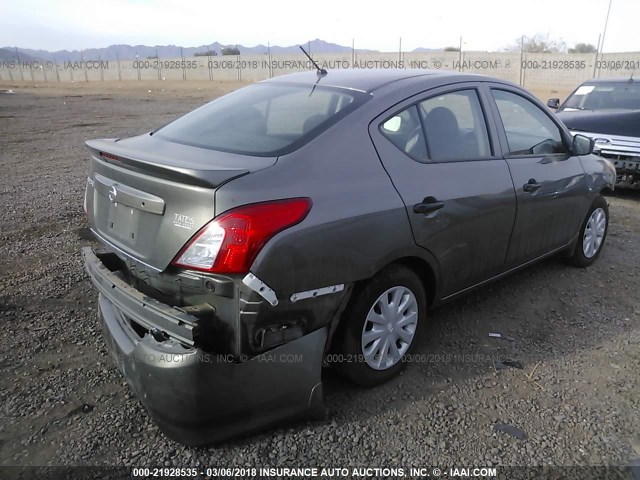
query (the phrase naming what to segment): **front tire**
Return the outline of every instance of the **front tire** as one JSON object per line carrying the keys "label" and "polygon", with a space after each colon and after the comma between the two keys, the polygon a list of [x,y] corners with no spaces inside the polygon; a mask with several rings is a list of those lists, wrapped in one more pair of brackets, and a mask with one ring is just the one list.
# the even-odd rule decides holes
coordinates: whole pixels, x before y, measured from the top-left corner
{"label": "front tire", "polygon": [[570,263],[576,266],[584,268],[590,265],[597,259],[601,252],[605,242],[608,229],[609,216],[608,205],[605,198],[599,195],[595,199],[584,220],[581,227],[573,255],[569,259]]}
{"label": "front tire", "polygon": [[374,386],[385,382],[399,373],[405,363],[404,359],[414,348],[421,325],[425,324],[426,310],[426,296],[422,282],[414,272],[402,265],[391,265],[380,272],[359,290],[355,291],[342,319],[343,325],[339,348],[341,360],[340,366],[343,373],[354,383],[364,386]]}

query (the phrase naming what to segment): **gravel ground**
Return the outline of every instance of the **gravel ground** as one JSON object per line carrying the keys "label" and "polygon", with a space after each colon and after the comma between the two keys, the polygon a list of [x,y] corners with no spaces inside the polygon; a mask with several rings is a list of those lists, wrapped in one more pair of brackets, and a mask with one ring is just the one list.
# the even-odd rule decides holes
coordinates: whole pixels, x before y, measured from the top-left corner
{"label": "gravel ground", "polygon": [[[149,419],[108,356],[99,331],[96,314],[97,294],[83,272],[79,249],[91,242],[81,208],[88,163],[83,141],[90,138],[126,136],[147,131],[233,87],[220,84],[166,86],[160,91],[155,84],[27,88],[1,84],[17,93],[0,95],[0,323],[0,369],[2,417],[0,424],[0,465],[71,465],[238,466],[371,465],[394,466],[431,465],[626,465],[640,455],[640,300],[637,293],[640,274],[640,192],[619,192],[610,197],[611,223],[607,244],[598,262],[587,270],[571,268],[558,259],[550,259],[431,313],[429,334],[417,348],[422,360],[409,366],[401,376],[378,388],[366,391],[349,385],[330,371],[325,372],[326,401],[329,413],[326,421],[296,423],[211,448],[187,448],[167,439]],[[514,426],[527,436],[521,439],[493,429],[498,422]],[[522,368],[495,369],[495,358],[516,360]],[[510,339],[490,338],[489,332],[499,332]]]}

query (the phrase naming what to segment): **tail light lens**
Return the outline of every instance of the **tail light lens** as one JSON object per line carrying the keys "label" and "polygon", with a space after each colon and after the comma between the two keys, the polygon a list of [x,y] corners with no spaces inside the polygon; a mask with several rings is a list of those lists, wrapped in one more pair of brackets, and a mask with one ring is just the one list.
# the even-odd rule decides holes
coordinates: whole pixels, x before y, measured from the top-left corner
{"label": "tail light lens", "polygon": [[226,212],[203,227],[185,246],[175,258],[172,264],[181,267],[213,273],[246,273],[261,249],[273,236],[285,229],[300,223],[307,216],[312,204],[310,198],[296,198],[255,204],[241,207]]}

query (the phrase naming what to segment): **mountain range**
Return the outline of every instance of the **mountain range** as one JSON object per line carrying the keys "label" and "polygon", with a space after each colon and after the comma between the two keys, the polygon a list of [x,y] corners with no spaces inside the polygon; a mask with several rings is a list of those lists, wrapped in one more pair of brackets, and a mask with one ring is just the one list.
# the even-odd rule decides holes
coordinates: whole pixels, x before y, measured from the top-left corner
{"label": "mountain range", "polygon": [[[261,44],[253,47],[248,47],[241,45],[224,45],[217,42],[196,47],[183,47],[174,45],[154,46],[139,45],[133,46],[124,44],[114,45],[103,48],[92,48],[84,50],[64,50],[54,51],[27,49],[18,47],[17,50],[20,61],[27,61],[36,59],[61,62],[68,61],[75,62],[83,60],[129,60],[137,58],[145,59],[154,57],[163,58],[193,57],[195,53],[214,52],[221,56],[223,48],[237,48],[241,55],[268,54],[269,47]],[[349,47],[317,39],[300,44],[309,51],[312,55],[316,53],[349,53],[353,50]],[[301,53],[297,44],[290,46],[270,46],[271,54],[293,54]],[[0,48],[0,62],[13,61],[17,60],[15,47]],[[358,53],[377,52],[377,50],[355,49]],[[431,51],[439,49],[427,49],[420,47],[413,51]]]}

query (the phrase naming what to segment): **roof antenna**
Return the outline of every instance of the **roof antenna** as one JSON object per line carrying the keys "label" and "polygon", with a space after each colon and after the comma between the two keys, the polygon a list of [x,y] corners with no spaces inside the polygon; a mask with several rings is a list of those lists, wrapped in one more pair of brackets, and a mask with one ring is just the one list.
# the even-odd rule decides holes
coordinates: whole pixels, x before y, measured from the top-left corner
{"label": "roof antenna", "polygon": [[309,59],[316,69],[319,76],[323,76],[327,74],[328,73],[326,69],[320,67],[313,59],[304,49],[303,47],[299,45],[299,47],[302,51],[307,57]]}

